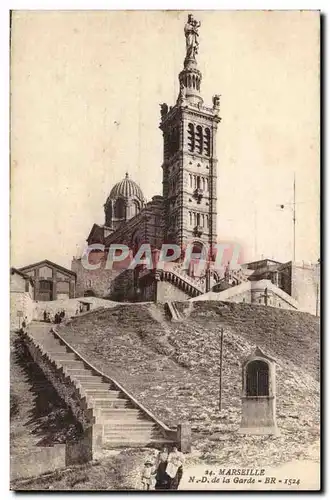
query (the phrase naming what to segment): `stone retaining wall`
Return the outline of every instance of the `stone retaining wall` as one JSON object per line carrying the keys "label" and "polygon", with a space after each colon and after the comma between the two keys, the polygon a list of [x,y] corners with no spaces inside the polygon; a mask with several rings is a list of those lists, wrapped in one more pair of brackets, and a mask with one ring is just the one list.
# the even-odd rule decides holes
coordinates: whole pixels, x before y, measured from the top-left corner
{"label": "stone retaining wall", "polygon": [[10,462],[10,476],[12,481],[22,478],[27,478],[41,475],[47,472],[51,472],[57,469],[66,467],[66,445],[58,444],[51,447],[38,448],[35,450],[31,450],[26,454],[12,456]]}
{"label": "stone retaining wall", "polygon": [[49,357],[48,353],[43,351],[41,347],[35,344],[32,338],[27,333],[24,337],[25,342],[34,361],[36,362],[43,372],[45,376],[51,383],[61,398],[67,403],[76,419],[80,422],[84,430],[93,425],[93,411],[87,407],[87,403],[85,397],[82,397],[79,391],[69,376],[65,375],[63,368],[58,366],[56,362]]}

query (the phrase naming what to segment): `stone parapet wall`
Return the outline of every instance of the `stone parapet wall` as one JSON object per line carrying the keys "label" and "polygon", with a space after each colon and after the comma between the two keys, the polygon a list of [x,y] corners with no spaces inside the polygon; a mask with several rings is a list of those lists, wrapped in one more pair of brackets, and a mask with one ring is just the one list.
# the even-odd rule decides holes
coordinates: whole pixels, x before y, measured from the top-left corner
{"label": "stone parapet wall", "polygon": [[117,304],[109,300],[103,299],[96,297],[85,297],[87,298],[68,299],[52,301],[38,301],[35,305],[34,309],[33,320],[38,321],[43,321],[43,317],[44,311],[49,312],[52,318],[54,318],[56,312],[60,310],[65,310],[65,319],[77,316],[76,313],[82,303],[90,304],[90,309],[91,311],[101,307],[104,308],[113,307]]}
{"label": "stone parapet wall", "polygon": [[[15,330],[19,328],[22,324],[23,319],[27,316],[27,323],[31,322],[34,316],[35,304],[28,292],[11,291],[10,296],[10,326],[11,330]],[[23,315],[23,317],[19,317],[18,314],[20,311]]]}
{"label": "stone parapet wall", "polygon": [[37,448],[21,455],[11,456],[10,465],[10,473],[11,481],[14,481],[18,479],[39,476],[45,473],[54,471],[66,467],[66,444],[58,444],[50,447]]}
{"label": "stone parapet wall", "polygon": [[52,384],[59,395],[67,404],[71,409],[72,413],[85,430],[93,424],[93,413],[92,409],[88,408],[85,397],[81,395],[79,390],[69,376],[64,373],[63,369],[56,361],[52,360],[48,353],[44,351],[42,347],[37,344],[29,334],[23,334],[25,342],[34,361],[36,362],[43,372],[45,376]]}
{"label": "stone parapet wall", "polygon": [[166,281],[158,281],[157,284],[156,301],[162,303],[170,301],[181,301],[190,299],[190,296],[179,288],[171,283]]}

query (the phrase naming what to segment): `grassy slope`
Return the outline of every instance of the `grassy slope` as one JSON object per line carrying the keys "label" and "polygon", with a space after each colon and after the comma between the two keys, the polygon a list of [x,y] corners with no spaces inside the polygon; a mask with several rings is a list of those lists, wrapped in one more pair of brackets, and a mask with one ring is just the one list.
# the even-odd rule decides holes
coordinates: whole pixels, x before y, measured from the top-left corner
{"label": "grassy slope", "polygon": [[[165,321],[160,307],[150,304],[122,305],[110,310],[97,312],[83,318],[75,318],[70,324],[60,329],[70,343],[96,366],[120,382],[161,419],[172,426],[185,419],[189,419],[195,432],[196,446],[207,452],[208,459],[213,452],[229,459],[241,461],[244,456],[250,462],[260,459],[260,442],[264,442],[270,460],[283,461],[287,457],[304,457],[305,448],[318,439],[318,386],[319,336],[317,319],[308,314],[287,311],[244,304],[229,304],[196,302],[190,316],[183,323],[172,323]],[[240,419],[241,361],[257,344],[277,361],[277,414],[282,436],[278,438],[252,437],[247,438],[236,435]],[[223,367],[223,412],[218,412],[219,361],[219,332],[222,325],[225,330]],[[182,303],[178,306],[183,309],[186,305]]]}

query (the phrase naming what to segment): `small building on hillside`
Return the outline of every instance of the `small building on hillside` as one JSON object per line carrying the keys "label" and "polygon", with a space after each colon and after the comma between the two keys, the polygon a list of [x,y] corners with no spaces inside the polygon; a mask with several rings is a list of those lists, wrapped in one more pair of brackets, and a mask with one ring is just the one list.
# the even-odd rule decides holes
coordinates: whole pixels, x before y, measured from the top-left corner
{"label": "small building on hillside", "polygon": [[44,260],[39,262],[25,266],[18,270],[32,279],[34,284],[34,292],[33,299],[36,301],[49,301],[70,298],[75,298],[76,273],[55,263],[48,260]]}
{"label": "small building on hillside", "polygon": [[34,294],[34,284],[32,278],[20,271],[14,268],[11,268],[10,275],[10,326],[11,330],[20,328],[23,320],[26,316],[28,324],[33,319],[34,304],[33,300]]}
{"label": "small building on hillside", "polygon": [[264,280],[254,281],[247,280],[222,290],[216,291],[213,290],[206,293],[190,299],[193,301],[206,300],[255,304],[286,309],[299,310],[299,303],[291,296],[275,285],[270,280],[262,279]]}
{"label": "small building on hillside", "polygon": [[241,270],[249,274],[248,279],[251,281],[257,281],[270,280],[276,286],[292,297],[299,305],[299,310],[318,315],[320,301],[319,297],[320,283],[320,263],[292,262],[281,263],[273,260],[264,259],[262,260],[248,263],[243,265]]}

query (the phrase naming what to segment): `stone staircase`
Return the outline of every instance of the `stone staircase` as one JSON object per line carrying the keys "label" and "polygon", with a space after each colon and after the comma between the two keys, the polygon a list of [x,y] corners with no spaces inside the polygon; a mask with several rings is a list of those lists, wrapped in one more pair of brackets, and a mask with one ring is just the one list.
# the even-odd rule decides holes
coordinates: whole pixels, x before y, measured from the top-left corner
{"label": "stone staircase", "polygon": [[165,303],[165,310],[169,315],[172,321],[174,322],[181,321],[184,319],[177,307],[176,303],[168,301],[168,302]]}
{"label": "stone staircase", "polygon": [[217,283],[212,287],[212,291],[217,292],[221,292],[226,290],[240,285],[249,281],[248,276],[244,273],[242,269],[228,269],[226,276]]}
{"label": "stone staircase", "polygon": [[[30,340],[46,354],[50,362],[55,363],[58,370],[60,370],[78,392],[83,400],[82,411],[89,410],[93,413],[89,420],[101,430],[101,447],[107,449],[126,447],[138,447],[153,446],[158,448],[164,445],[170,445],[174,443],[173,437],[176,431],[168,428],[141,405],[116,382],[94,368],[65,342],[55,330],[49,332],[49,325],[34,322],[30,326],[28,334]],[[70,406],[70,397],[65,397],[66,390],[61,395]],[[81,422],[86,425],[84,417]]]}
{"label": "stone staircase", "polygon": [[199,286],[195,280],[187,275],[182,274],[175,270],[169,270],[171,271],[165,270],[167,271],[159,271],[158,274],[160,281],[166,281],[172,284],[183,291],[190,297],[195,297],[200,295],[204,293],[202,287]]}

